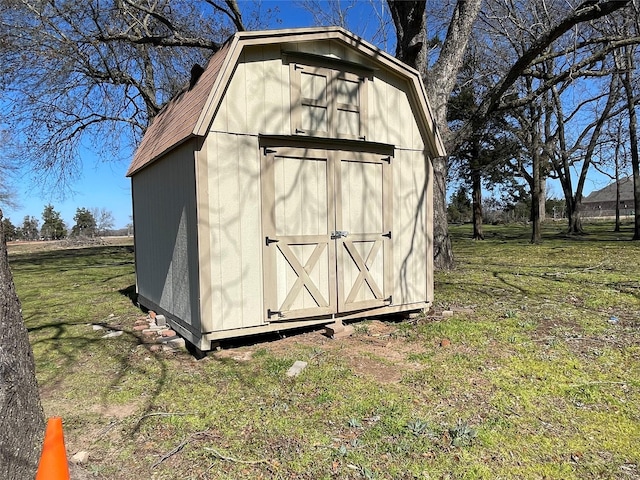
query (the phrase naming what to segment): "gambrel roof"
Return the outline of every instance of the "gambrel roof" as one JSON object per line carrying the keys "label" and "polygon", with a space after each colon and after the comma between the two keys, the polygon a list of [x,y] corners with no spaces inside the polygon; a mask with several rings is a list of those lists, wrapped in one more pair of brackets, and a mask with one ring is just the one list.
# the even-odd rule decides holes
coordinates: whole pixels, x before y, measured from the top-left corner
{"label": "gambrel roof", "polygon": [[204,137],[207,133],[242,51],[245,46],[275,44],[285,42],[297,42],[331,40],[341,42],[347,45],[370,58],[372,62],[408,80],[411,90],[412,101],[419,104],[417,121],[428,131],[426,144],[432,157],[445,155],[444,146],[433,117],[425,92],[424,86],[418,72],[369,43],[340,27],[317,27],[311,28],[246,32],[238,32],[225,43],[211,58],[203,73],[192,88],[184,90],[170,101],[161,111],[148,128],[135,154],[126,176],[132,176],[177,146],[192,138]]}

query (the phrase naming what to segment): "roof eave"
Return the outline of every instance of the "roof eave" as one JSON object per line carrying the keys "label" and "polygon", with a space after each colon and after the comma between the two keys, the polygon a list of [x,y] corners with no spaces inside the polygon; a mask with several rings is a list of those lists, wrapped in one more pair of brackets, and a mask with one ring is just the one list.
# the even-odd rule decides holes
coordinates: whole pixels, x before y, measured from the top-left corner
{"label": "roof eave", "polygon": [[[130,177],[129,178],[138,173],[159,160],[174,150],[195,138],[198,138],[199,136],[192,134],[183,139],[167,148],[153,157],[148,161],[136,168],[132,169],[127,170],[126,177]],[[132,164],[133,165],[135,161],[135,158]]]}

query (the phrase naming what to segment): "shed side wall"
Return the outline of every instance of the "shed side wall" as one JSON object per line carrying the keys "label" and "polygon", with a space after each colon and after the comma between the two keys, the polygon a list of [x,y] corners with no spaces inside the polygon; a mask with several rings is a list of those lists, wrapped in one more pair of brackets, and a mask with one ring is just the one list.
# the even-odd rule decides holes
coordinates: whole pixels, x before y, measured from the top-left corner
{"label": "shed side wall", "polygon": [[132,189],[135,224],[136,272],[138,293],[182,321],[196,333],[200,330],[198,295],[198,255],[193,148],[193,142],[188,142],[132,177]]}

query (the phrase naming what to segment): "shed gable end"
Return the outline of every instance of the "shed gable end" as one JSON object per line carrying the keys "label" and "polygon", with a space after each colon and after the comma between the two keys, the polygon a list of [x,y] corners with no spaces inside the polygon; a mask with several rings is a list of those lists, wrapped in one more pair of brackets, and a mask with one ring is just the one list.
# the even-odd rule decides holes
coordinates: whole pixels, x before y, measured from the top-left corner
{"label": "shed gable end", "polygon": [[325,40],[269,45],[250,45],[244,47],[213,114],[209,132],[257,135],[288,135],[359,140],[393,144],[405,148],[424,150],[430,143],[427,138],[430,133],[419,121],[421,106],[416,102],[409,79],[380,65],[342,42]]}

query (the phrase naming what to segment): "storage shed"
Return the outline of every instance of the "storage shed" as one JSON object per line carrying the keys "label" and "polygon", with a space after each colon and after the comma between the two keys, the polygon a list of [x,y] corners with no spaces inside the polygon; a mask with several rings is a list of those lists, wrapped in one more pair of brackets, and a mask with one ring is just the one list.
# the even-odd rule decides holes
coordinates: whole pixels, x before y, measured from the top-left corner
{"label": "storage shed", "polygon": [[371,316],[428,309],[433,299],[432,236],[432,158],[445,154],[418,72],[340,27],[237,33],[211,58],[205,69],[194,67],[191,84],[166,105],[147,130],[128,170],[132,182],[138,303],[165,315],[170,325],[194,347],[205,352],[221,339]]}

